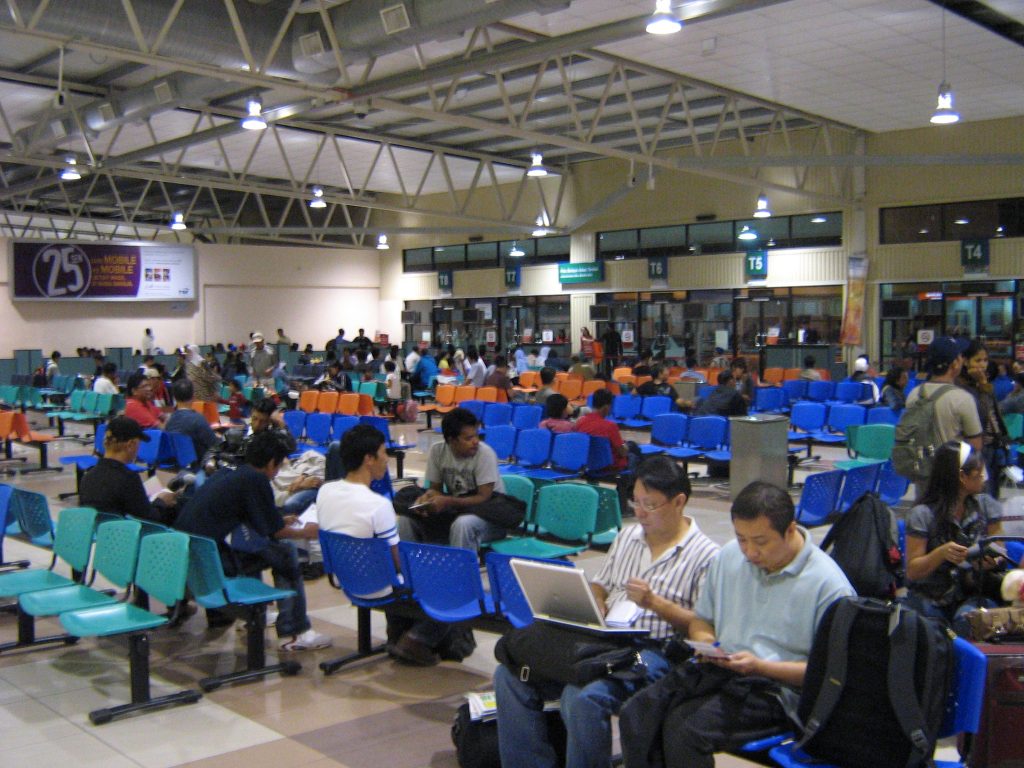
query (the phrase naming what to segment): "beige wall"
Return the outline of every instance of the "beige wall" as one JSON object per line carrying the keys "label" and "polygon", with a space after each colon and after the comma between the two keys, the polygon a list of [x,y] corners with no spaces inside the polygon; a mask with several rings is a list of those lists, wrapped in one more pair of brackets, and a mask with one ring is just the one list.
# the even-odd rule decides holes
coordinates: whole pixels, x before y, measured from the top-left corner
{"label": "beige wall", "polygon": [[[8,357],[15,348],[59,349],[66,354],[81,346],[139,346],[144,327],[153,328],[159,345],[167,349],[189,342],[207,343],[246,339],[250,330],[260,330],[271,339],[279,326],[295,341],[320,347],[342,327],[354,334],[357,327],[400,334],[397,311],[391,328],[386,325],[392,314],[380,315],[380,269],[377,251],[245,246],[197,245],[197,302],[11,302],[7,256],[0,267],[0,357]],[[9,242],[0,238],[0,245],[7,254]]]}

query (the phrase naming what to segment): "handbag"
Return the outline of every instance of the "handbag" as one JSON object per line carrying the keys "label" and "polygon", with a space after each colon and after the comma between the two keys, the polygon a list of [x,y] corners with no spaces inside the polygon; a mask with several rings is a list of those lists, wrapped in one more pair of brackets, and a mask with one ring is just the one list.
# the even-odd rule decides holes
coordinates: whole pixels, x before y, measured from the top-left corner
{"label": "handbag", "polygon": [[997,641],[1005,639],[1024,637],[1024,608],[1018,607],[999,607],[995,608],[982,608],[970,612],[966,616],[971,628],[971,639],[975,641]]}
{"label": "handbag", "polygon": [[646,676],[647,668],[640,654],[640,647],[633,638],[611,640],[541,621],[536,621],[524,627],[511,630],[500,638],[495,647],[495,658],[510,668],[524,682],[582,686],[596,679],[610,677],[626,680],[640,680]]}

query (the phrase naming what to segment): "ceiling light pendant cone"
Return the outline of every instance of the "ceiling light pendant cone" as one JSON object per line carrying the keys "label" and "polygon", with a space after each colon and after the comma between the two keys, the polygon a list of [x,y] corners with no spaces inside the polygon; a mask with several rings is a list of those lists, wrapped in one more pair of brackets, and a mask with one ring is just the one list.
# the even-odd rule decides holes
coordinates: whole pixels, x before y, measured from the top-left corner
{"label": "ceiling light pendant cone", "polygon": [[253,99],[248,102],[247,107],[248,114],[241,122],[242,129],[251,130],[264,130],[267,126],[266,121],[262,114],[262,104],[258,99]]}
{"label": "ceiling light pendant cone", "polygon": [[548,172],[543,164],[543,157],[541,153],[533,153],[531,156],[531,164],[526,173],[527,177],[544,177],[548,175]]}
{"label": "ceiling light pendant cone", "polygon": [[66,165],[62,170],[60,174],[61,181],[69,181],[80,180],[82,177],[77,165],[77,160],[73,156],[69,156],[65,159]]}
{"label": "ceiling light pendant cone", "polygon": [[939,88],[937,100],[937,107],[930,119],[930,123],[941,125],[952,124],[960,121],[960,115],[953,107],[953,93],[951,87],[948,82],[943,81]]}
{"label": "ceiling light pendant cone", "polygon": [[525,255],[525,252],[518,246],[517,241],[513,241],[513,245],[508,254],[511,257],[521,257]]}
{"label": "ceiling light pendant cone", "polygon": [[170,224],[170,228],[175,231],[183,231],[187,229],[187,225],[184,221],[184,215],[180,212],[175,212],[173,215],[172,220]]}
{"label": "ceiling light pendant cone", "polygon": [[769,207],[769,201],[765,195],[761,194],[757,200],[755,213],[753,213],[753,217],[759,219],[772,217],[772,213]]}
{"label": "ceiling light pendant cone", "polygon": [[744,225],[738,235],[738,239],[744,241],[751,241],[756,240],[758,236],[756,232],[746,225]]}
{"label": "ceiling light pendant cone", "polygon": [[310,208],[317,209],[325,208],[327,204],[323,199],[324,193],[322,188],[316,185],[312,190],[313,197],[308,204]]}
{"label": "ceiling light pendant cone", "polygon": [[646,32],[650,34],[661,35],[673,34],[681,30],[682,26],[682,22],[671,12],[671,0],[656,0],[656,8],[646,27]]}
{"label": "ceiling light pendant cone", "polygon": [[376,249],[381,250],[389,250],[390,248],[388,241],[387,235],[382,233],[378,235]]}

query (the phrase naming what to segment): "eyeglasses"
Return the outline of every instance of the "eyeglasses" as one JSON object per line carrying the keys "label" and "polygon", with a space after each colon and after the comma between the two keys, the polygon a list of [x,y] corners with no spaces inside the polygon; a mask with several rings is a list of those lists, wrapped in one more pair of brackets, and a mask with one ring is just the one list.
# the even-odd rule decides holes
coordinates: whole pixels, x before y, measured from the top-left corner
{"label": "eyeglasses", "polygon": [[647,513],[652,513],[664,506],[670,503],[673,499],[667,499],[661,503],[655,504],[646,499],[641,503],[631,499],[627,501],[627,506],[634,512],[640,509]]}

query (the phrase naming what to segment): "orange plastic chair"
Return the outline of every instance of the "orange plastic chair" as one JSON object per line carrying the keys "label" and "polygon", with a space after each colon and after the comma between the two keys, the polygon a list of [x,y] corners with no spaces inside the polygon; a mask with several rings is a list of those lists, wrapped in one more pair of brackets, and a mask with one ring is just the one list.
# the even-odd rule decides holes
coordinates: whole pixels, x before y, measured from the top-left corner
{"label": "orange plastic chair", "polygon": [[219,426],[221,422],[218,403],[211,401],[205,401],[203,404],[203,413],[204,417],[211,426],[215,427]]}
{"label": "orange plastic chair", "polygon": [[642,376],[635,377],[635,386],[638,387],[645,383],[653,380],[653,376],[646,375]]}
{"label": "orange plastic chair", "polygon": [[555,381],[563,381],[569,378],[570,374],[567,372],[558,371],[555,375]]}
{"label": "orange plastic chair", "polygon": [[777,386],[782,383],[784,375],[784,369],[780,367],[769,367],[764,370],[762,378],[763,382],[770,385]]}
{"label": "orange plastic chair", "polygon": [[581,394],[583,386],[582,380],[572,379],[567,379],[561,382],[559,393],[565,397],[571,402],[579,398]]}
{"label": "orange plastic chair", "polygon": [[191,405],[191,409],[196,412],[202,414],[204,413],[204,401],[198,400],[193,400]]}
{"label": "orange plastic chair", "polygon": [[315,390],[306,390],[300,394],[298,409],[307,413],[311,413],[315,412],[320,393]]}
{"label": "orange plastic chair", "polygon": [[618,368],[615,368],[612,373],[612,378],[617,381],[623,381],[624,377],[632,378],[632,369],[627,367],[622,367]]}
{"label": "orange plastic chair", "polygon": [[603,343],[596,341],[593,344],[593,362],[595,366],[599,366],[603,362],[604,358]]}
{"label": "orange plastic chair", "polygon": [[487,402],[498,402],[498,389],[494,386],[486,386],[476,389],[475,398],[471,397],[465,399],[475,399]]}
{"label": "orange plastic chair", "polygon": [[800,378],[801,372],[801,368],[785,368],[783,375],[783,381],[796,380]]}
{"label": "orange plastic chair", "polygon": [[424,412],[435,411],[446,407],[450,410],[449,406],[453,406],[455,399],[456,387],[452,384],[443,384],[437,386],[434,396],[436,402],[425,404],[419,406],[419,411]]}
{"label": "orange plastic chair", "polygon": [[359,416],[374,416],[374,403],[373,398],[371,395],[364,393],[359,393],[357,396],[358,400],[357,411]]}
{"label": "orange plastic chair", "polygon": [[533,371],[529,371],[519,374],[519,385],[512,388],[520,392],[529,393],[536,392],[540,382],[539,372]]}
{"label": "orange plastic chair", "polygon": [[615,381],[605,382],[607,389],[611,392],[613,396],[617,396],[622,394],[622,389],[619,382]]}
{"label": "orange plastic chair", "polygon": [[321,413],[333,414],[336,410],[340,393],[336,391],[324,391],[319,394],[317,402],[316,410]]}
{"label": "orange plastic chair", "polygon": [[816,369],[821,376],[821,380],[826,381],[830,381],[831,379],[830,371],[826,369]]}
{"label": "orange plastic chair", "polygon": [[359,415],[360,396],[356,393],[347,393],[340,394],[337,403],[337,413],[350,416],[355,416]]}
{"label": "orange plastic chair", "polygon": [[462,385],[458,386],[452,385],[453,389],[451,400],[447,405],[440,405],[435,409],[437,413],[445,414],[455,409],[462,401],[474,399],[477,388],[472,385]]}

